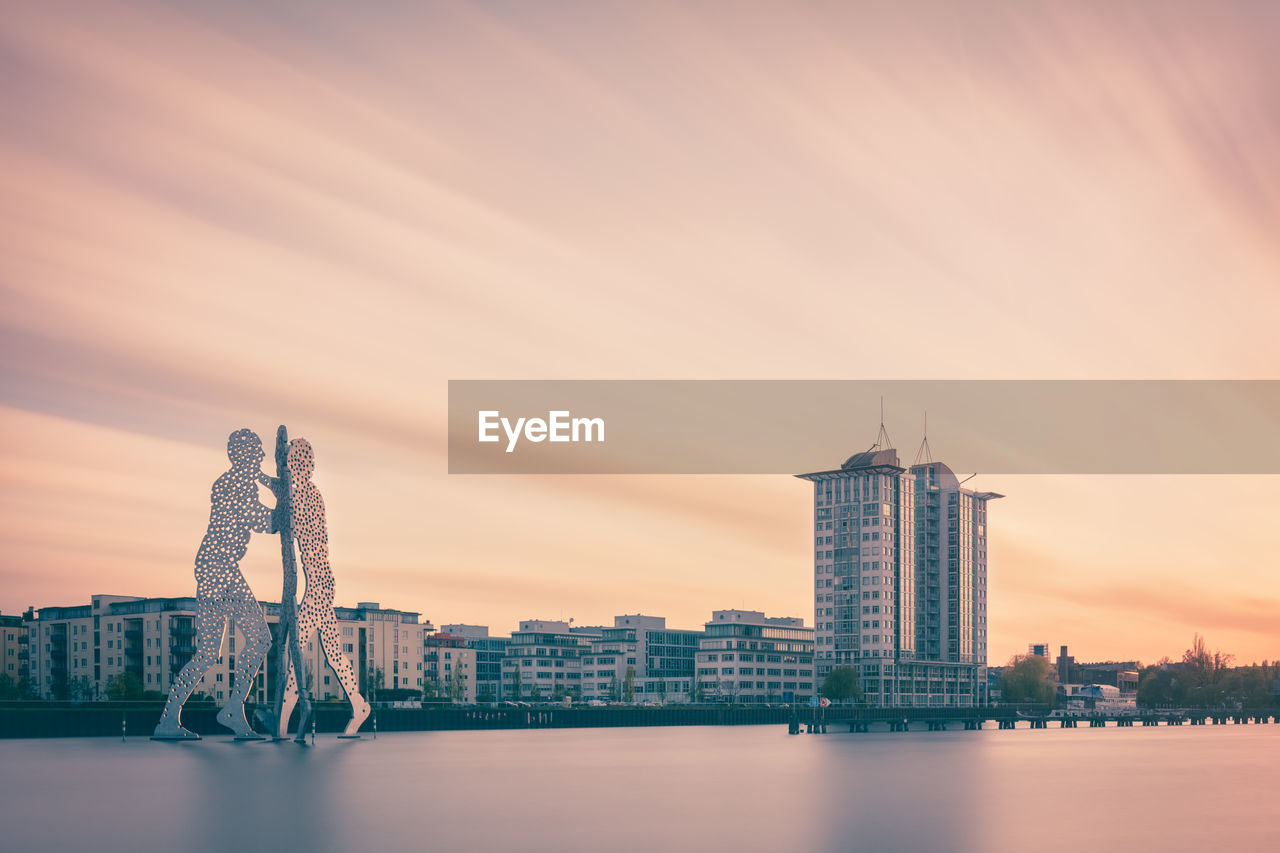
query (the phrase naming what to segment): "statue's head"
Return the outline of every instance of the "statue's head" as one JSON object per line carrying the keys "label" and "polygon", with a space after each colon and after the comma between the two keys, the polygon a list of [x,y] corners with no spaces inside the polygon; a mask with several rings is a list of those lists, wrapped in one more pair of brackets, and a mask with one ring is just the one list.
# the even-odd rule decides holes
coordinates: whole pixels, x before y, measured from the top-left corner
{"label": "statue's head", "polygon": [[244,428],[233,432],[229,437],[227,447],[228,456],[235,467],[259,467],[264,457],[264,453],[259,436],[251,430]]}
{"label": "statue's head", "polygon": [[304,438],[295,438],[289,442],[287,461],[289,472],[292,477],[301,480],[309,479],[314,469],[314,456],[311,444]]}

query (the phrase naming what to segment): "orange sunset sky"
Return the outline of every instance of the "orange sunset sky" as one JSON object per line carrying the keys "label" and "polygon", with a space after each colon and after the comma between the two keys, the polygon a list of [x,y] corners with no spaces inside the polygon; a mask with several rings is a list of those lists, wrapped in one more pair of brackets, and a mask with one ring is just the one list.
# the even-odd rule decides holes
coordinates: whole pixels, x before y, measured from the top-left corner
{"label": "orange sunset sky", "polygon": [[[0,611],[86,602],[90,593],[192,594],[192,565],[229,431],[246,425],[269,437],[281,421],[315,445],[341,604],[367,600],[508,632],[521,617],[568,618],[594,625],[637,610],[695,627],[714,609],[742,606],[812,619],[810,486],[788,477],[450,477],[446,472],[446,380],[457,378],[1280,378],[1280,51],[1280,3],[392,3],[4,3],[0,47],[0,268],[4,364],[0,388]],[[1033,641],[1068,644],[1080,659],[1176,657],[1198,632],[1244,661],[1280,657],[1280,493],[1276,477],[1051,477],[979,475],[971,484],[1008,495],[991,510],[990,661],[998,664]],[[279,549],[259,536],[243,566],[260,599],[279,598]],[[910,461],[922,417],[886,401],[888,430]],[[849,453],[867,448],[878,425],[849,423]],[[947,460],[947,435],[930,435],[935,458]]]}

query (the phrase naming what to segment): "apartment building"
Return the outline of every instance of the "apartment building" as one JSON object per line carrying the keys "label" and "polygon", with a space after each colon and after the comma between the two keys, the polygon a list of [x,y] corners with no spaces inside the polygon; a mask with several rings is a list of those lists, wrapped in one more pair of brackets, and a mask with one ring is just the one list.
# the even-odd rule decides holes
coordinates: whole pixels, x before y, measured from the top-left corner
{"label": "apartment building", "polygon": [[870,450],[850,457],[839,469],[796,475],[813,483],[815,656],[818,683],[835,665],[858,668],[866,700],[877,706],[968,706],[986,703],[987,603],[987,504],[1002,495],[965,489],[948,466],[930,461],[905,469],[881,428],[881,441]]}
{"label": "apartment building", "polygon": [[520,622],[518,630],[512,633],[502,664],[502,695],[513,700],[549,701],[567,697],[578,698],[582,697],[581,678],[581,657],[591,649],[592,641],[603,638],[603,627],[571,627],[566,621],[533,619]]}
{"label": "apartment building", "polygon": [[29,676],[29,644],[27,628],[21,616],[0,614],[0,674],[7,676],[11,684],[16,688],[19,682]]}
{"label": "apartment building", "polygon": [[465,637],[442,631],[426,635],[424,639],[424,686],[429,684],[436,697],[463,704],[475,704],[477,698],[476,651],[470,647]]}
{"label": "apartment building", "polygon": [[804,626],[803,619],[792,617],[767,617],[763,612],[743,610],[713,610],[712,618],[706,625],[695,658],[698,697],[703,701],[745,704],[806,702],[815,693],[814,658],[814,630]]}
{"label": "apartment building", "polygon": [[476,701],[484,703],[501,701],[504,697],[502,691],[502,661],[506,654],[507,647],[510,643],[510,637],[490,637],[488,626],[453,624],[442,626],[441,630],[446,633],[465,638],[468,647],[475,651],[475,667]]}
{"label": "apartment building", "polygon": [[[195,653],[196,598],[146,598],[112,595],[93,595],[87,605],[33,609],[26,618],[31,674],[40,697],[50,699],[104,699],[111,680],[127,671],[137,676],[144,689],[167,693],[172,681]],[[368,697],[372,686],[395,687],[421,686],[423,632],[433,630],[429,624],[418,624],[418,613],[381,608],[377,603],[365,602],[354,608],[335,607],[342,649],[360,678],[361,691]],[[244,647],[244,636],[232,619],[224,633],[222,653],[196,686],[195,692],[220,702],[228,697],[238,675],[236,649]],[[314,635],[302,641],[306,677],[316,698],[341,698],[345,696]],[[267,703],[275,685],[276,655],[268,654],[266,665],[256,673],[250,700]],[[280,604],[262,603],[264,615],[274,639],[279,621]]]}

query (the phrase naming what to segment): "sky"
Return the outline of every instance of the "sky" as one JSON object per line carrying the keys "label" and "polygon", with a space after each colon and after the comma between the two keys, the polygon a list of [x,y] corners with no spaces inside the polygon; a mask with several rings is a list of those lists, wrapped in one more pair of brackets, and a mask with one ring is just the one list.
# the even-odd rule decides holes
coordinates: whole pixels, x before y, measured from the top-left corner
{"label": "sky", "polygon": [[[85,602],[92,593],[174,596],[193,592],[192,559],[208,519],[208,487],[225,466],[225,436],[243,426],[269,437],[280,422],[314,444],[340,604],[370,601],[505,632],[534,616],[606,625],[619,613],[664,614],[672,626],[697,627],[716,609],[742,607],[811,620],[811,493],[806,483],[780,476],[449,476],[445,451],[448,379],[1280,378],[1280,245],[1273,237],[1280,210],[1280,5],[1255,3],[643,3],[124,3],[0,3],[0,347],[0,611]],[[1007,495],[990,512],[990,663],[1045,641],[1084,660],[1177,657],[1197,632],[1243,661],[1280,658],[1280,498],[1275,477],[980,476],[969,484]],[[279,597],[274,547],[259,537],[242,567],[261,600]],[[885,403],[888,432],[910,458],[922,417]],[[878,424],[849,424],[849,453],[872,444]],[[946,435],[929,434],[935,458],[946,461]]]}

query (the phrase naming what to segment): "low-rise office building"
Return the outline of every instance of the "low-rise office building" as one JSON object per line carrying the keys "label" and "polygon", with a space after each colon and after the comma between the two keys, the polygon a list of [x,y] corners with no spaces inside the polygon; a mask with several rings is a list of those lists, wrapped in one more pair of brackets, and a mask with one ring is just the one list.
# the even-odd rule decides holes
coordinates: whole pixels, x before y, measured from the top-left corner
{"label": "low-rise office building", "polygon": [[803,619],[792,617],[766,617],[763,612],[739,610],[713,611],[712,620],[706,623],[695,659],[698,697],[703,701],[749,704],[805,702],[815,693],[814,668],[814,630],[804,626]]}
{"label": "low-rise office building", "polygon": [[592,642],[590,651],[582,656],[582,696],[583,700],[621,701],[643,703],[687,702],[691,699],[695,658],[702,631],[667,629],[665,618],[635,614],[616,616],[613,627],[603,629],[601,639]]}
{"label": "low-rise office building", "polygon": [[502,663],[502,695],[511,700],[546,701],[581,697],[581,656],[591,649],[592,640],[602,639],[604,628],[586,627],[571,628],[568,622],[557,620],[534,620],[521,621],[518,631],[513,632]]}

